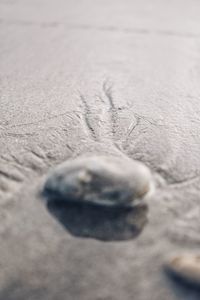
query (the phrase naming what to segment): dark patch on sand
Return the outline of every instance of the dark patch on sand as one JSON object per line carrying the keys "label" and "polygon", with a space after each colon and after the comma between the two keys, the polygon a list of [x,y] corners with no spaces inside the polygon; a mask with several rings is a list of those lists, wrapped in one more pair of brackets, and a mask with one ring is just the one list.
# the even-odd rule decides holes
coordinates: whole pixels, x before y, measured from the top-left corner
{"label": "dark patch on sand", "polygon": [[98,239],[104,241],[127,240],[132,239],[138,236],[142,231],[147,222],[147,215],[148,209],[146,204],[141,204],[134,207],[118,207],[114,208],[82,203],[65,203],[61,201],[56,200],[52,200],[47,202],[47,207],[51,214],[73,235],[78,237],[93,238]]}

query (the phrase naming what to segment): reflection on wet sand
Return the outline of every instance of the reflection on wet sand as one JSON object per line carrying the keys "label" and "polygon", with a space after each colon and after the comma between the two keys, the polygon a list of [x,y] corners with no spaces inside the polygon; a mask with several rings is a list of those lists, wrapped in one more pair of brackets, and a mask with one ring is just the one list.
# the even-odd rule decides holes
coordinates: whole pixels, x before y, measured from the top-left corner
{"label": "reflection on wet sand", "polygon": [[148,209],[147,205],[142,203],[137,205],[134,207],[106,207],[88,204],[84,204],[80,203],[76,204],[72,203],[66,203],[60,202],[53,200],[49,200],[47,203],[47,207],[51,214],[74,236],[92,238],[98,239],[104,241],[114,241],[127,240],[132,239],[136,237],[140,234],[147,222],[147,215]]}

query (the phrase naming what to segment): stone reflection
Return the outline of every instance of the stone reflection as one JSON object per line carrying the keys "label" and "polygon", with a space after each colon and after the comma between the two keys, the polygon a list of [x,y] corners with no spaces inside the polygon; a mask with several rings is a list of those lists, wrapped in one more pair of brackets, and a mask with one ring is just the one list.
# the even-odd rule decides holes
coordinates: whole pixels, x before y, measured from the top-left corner
{"label": "stone reflection", "polygon": [[49,211],[65,228],[69,232],[73,235],[79,237],[92,238],[104,241],[116,241],[133,239],[139,235],[147,222],[147,215],[148,209],[147,205],[143,203],[130,207],[107,207],[83,203],[72,203],[68,202],[66,203],[55,199],[47,201],[47,207]]}

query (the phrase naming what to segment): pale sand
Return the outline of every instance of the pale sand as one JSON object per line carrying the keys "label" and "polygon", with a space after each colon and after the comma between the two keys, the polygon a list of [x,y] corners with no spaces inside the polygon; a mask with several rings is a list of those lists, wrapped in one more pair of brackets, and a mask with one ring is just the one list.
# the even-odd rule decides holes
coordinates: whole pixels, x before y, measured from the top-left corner
{"label": "pale sand", "polygon": [[[200,193],[199,189],[200,179],[200,83],[200,2],[195,0],[155,0],[122,1],[116,0],[85,0],[79,1],[57,0],[1,1],[0,59],[1,81],[0,122],[0,221],[0,300],[7,300],[123,300],[153,300],[200,299],[199,292],[172,283],[163,271],[162,265],[168,255],[176,251],[198,251],[200,242]],[[41,200],[40,191],[48,171],[66,159],[88,154],[119,154],[140,160],[146,164],[163,183],[148,200],[148,223],[138,238],[125,241],[102,242],[94,239],[77,238],[71,235],[49,211]]]}

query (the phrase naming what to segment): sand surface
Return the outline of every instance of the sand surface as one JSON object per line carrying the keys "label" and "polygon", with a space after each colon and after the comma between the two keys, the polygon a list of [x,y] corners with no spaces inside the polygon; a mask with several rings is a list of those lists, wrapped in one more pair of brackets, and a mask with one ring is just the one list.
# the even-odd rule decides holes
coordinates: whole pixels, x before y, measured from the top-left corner
{"label": "sand surface", "polygon": [[[196,0],[129,0],[125,1],[113,0],[28,0],[0,0],[0,41],[0,68],[1,72],[0,93],[0,283],[0,300],[7,300],[166,300],[200,300],[200,292],[174,283],[163,272],[162,265],[169,254],[185,251],[199,252],[200,239],[200,74],[200,2]],[[148,201],[148,223],[138,237],[130,240],[103,242],[95,239],[79,238],[70,234],[46,207],[41,200],[40,191],[49,170],[67,159],[88,154],[123,155],[144,162],[162,182]]]}

